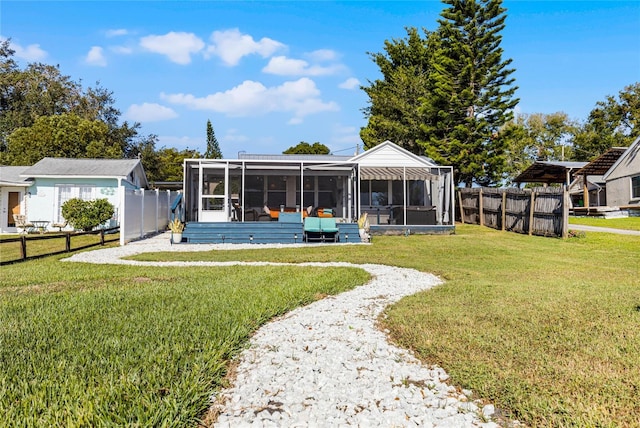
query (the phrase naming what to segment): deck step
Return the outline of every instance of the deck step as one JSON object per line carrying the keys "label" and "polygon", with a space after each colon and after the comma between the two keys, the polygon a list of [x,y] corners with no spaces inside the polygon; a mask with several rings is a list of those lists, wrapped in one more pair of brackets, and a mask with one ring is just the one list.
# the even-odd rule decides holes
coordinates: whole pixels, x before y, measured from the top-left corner
{"label": "deck step", "polygon": [[[302,243],[304,235],[303,223],[269,222],[229,222],[225,223],[203,222],[188,222],[183,233],[183,242],[194,243],[237,243],[276,244]],[[338,223],[339,233],[339,242],[360,242],[357,223]]]}

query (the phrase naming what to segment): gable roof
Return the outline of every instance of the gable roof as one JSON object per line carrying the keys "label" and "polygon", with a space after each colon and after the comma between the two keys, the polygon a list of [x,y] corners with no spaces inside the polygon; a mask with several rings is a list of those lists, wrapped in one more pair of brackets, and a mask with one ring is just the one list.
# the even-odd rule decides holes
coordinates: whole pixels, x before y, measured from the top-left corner
{"label": "gable roof", "polygon": [[630,175],[640,174],[640,137],[638,137],[625,151],[611,167],[603,177],[605,181]]}
{"label": "gable roof", "polygon": [[425,157],[416,155],[388,140],[350,159],[352,162],[356,162],[363,166],[398,167],[439,167],[432,160]]}
{"label": "gable roof", "polygon": [[20,176],[29,166],[0,166],[0,186],[6,186],[27,187],[31,185],[31,181]]}
{"label": "gable roof", "polygon": [[21,177],[32,178],[57,177],[76,178],[120,178],[128,180],[130,175],[138,168],[141,179],[140,187],[147,187],[148,183],[140,159],[88,159],[58,158],[46,157],[41,160],[21,173]]}

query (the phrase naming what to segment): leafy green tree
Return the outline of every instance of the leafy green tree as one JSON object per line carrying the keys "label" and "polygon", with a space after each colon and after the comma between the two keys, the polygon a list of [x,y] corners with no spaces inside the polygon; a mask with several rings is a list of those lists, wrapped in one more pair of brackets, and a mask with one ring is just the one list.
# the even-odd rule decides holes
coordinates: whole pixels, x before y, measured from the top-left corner
{"label": "leafy green tree", "polygon": [[74,198],[65,202],[62,206],[62,216],[76,229],[89,231],[103,224],[113,216],[115,209],[113,205],[106,199],[99,199],[91,201],[86,201],[79,198]]}
{"label": "leafy green tree", "polygon": [[179,151],[175,148],[166,148],[164,147],[157,152],[157,159],[159,166],[159,176],[162,180],[149,180],[152,181],[183,181],[183,163],[184,159],[191,158],[191,159],[200,158],[201,154],[196,150],[186,149]]}
{"label": "leafy green tree", "polygon": [[561,161],[573,159],[574,155],[573,148],[570,141],[576,129],[576,123],[570,119],[566,113],[561,112],[550,114],[539,113],[528,115],[520,115],[512,121],[506,124],[499,132],[504,140],[508,142],[506,153],[507,158],[506,181],[509,181],[537,160],[548,161]]}
{"label": "leafy green tree", "polygon": [[31,165],[46,157],[87,158],[122,158],[122,151],[118,145],[114,146],[108,143],[108,127],[103,121],[83,119],[74,114],[64,113],[55,115],[38,117],[32,126],[18,129],[8,136],[7,150],[3,160],[10,164],[17,165]]}
{"label": "leafy green tree", "polygon": [[[149,138],[138,134],[140,124],[119,123],[120,112],[114,107],[115,101],[112,92],[100,87],[83,89],[81,85],[61,73],[58,67],[39,63],[28,64],[24,70],[20,69],[13,58],[15,52],[10,48],[9,40],[0,41],[0,163],[16,165],[24,164],[25,159],[31,159],[31,163],[40,160],[39,156],[54,149],[48,149],[34,145],[36,153],[30,154],[30,146],[23,144],[25,137],[37,135],[43,128],[51,127],[53,122],[46,123],[45,119],[61,115],[66,115],[65,119],[60,119],[70,137],[56,136],[56,140],[63,141],[65,145],[61,150],[64,155],[74,154],[74,157],[136,157],[137,146]],[[89,131],[85,128],[94,128],[96,120],[107,126],[97,131]],[[71,150],[68,146],[86,144],[93,143],[84,150]],[[74,142],[68,141],[73,136],[84,136],[83,139]],[[84,128],[73,130],[68,127],[75,124]],[[13,144],[9,145],[10,137],[14,132],[19,134],[12,138]],[[87,141],[87,133],[94,135]]]}
{"label": "leafy green tree", "polygon": [[427,30],[423,28],[424,40],[416,28],[406,27],[407,37],[384,42],[384,52],[367,53],[380,69],[383,78],[370,82],[368,86],[361,87],[369,97],[369,105],[362,110],[368,120],[366,127],[361,128],[360,135],[366,149],[389,140],[408,150],[417,154],[421,151],[416,141],[426,138],[421,126],[427,120],[420,108],[423,98],[430,94],[429,76],[431,72],[432,62],[430,44],[435,42]]}
{"label": "leafy green tree", "polygon": [[325,145],[318,142],[313,143],[312,145],[306,142],[302,141],[297,145],[291,147],[282,152],[285,154],[330,154],[330,149]]}
{"label": "leafy green tree", "polygon": [[208,119],[206,128],[207,136],[207,148],[205,154],[205,158],[210,159],[222,159],[222,154],[211,123]]}
{"label": "leafy green tree", "polygon": [[577,160],[588,161],[596,157],[612,147],[628,147],[640,134],[640,81],[625,87],[618,95],[618,98],[607,95],[606,100],[598,102],[595,108],[591,111],[587,120],[576,134],[573,142]]}
{"label": "leafy green tree", "polygon": [[426,98],[421,111],[430,119],[424,123],[422,128],[427,137],[419,142],[426,154],[440,164],[453,165],[455,180],[469,187],[473,184],[492,185],[502,181],[506,167],[506,155],[507,141],[498,131],[513,118],[512,110],[520,100],[513,97],[517,88],[511,75],[515,70],[508,68],[513,60],[502,58],[503,50],[500,46],[502,39],[500,33],[505,27],[506,13],[501,0],[442,0],[449,6],[442,11],[438,30],[439,42],[433,54],[433,65],[430,79],[433,89]]}

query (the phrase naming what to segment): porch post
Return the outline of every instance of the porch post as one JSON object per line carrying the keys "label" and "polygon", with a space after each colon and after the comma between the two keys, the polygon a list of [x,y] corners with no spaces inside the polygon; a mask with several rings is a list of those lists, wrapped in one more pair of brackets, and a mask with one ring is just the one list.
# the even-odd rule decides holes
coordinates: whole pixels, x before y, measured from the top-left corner
{"label": "porch post", "polygon": [[197,204],[198,210],[197,217],[198,221],[202,221],[202,205],[203,185],[204,185],[202,161],[198,161],[199,180],[198,189],[198,196],[197,194],[198,200]]}
{"label": "porch post", "polygon": [[356,187],[355,191],[356,197],[356,218],[359,219],[361,215],[361,200],[359,194],[359,190],[361,186],[360,179],[360,164],[358,163],[356,168],[357,174],[357,178],[355,181]]}
{"label": "porch post", "polygon": [[306,208],[305,205],[304,200],[304,161],[300,161],[300,203],[301,217],[303,220],[304,216],[302,213]]}
{"label": "porch post", "polygon": [[403,166],[403,224],[407,226],[407,206],[408,206],[407,202],[406,181],[406,166]]}
{"label": "porch post", "polygon": [[241,170],[242,174],[241,179],[242,185],[241,193],[242,203],[240,207],[241,215],[240,221],[243,222],[245,221],[245,211],[246,207],[245,192],[245,161],[242,161],[241,166]]}

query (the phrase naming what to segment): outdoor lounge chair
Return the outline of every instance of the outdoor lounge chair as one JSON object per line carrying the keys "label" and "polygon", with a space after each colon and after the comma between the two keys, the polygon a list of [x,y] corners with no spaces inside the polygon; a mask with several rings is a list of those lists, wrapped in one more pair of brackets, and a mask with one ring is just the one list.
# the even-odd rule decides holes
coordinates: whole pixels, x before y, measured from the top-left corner
{"label": "outdoor lounge chair", "polygon": [[322,237],[323,242],[330,240],[334,242],[338,242],[339,238],[339,233],[338,235],[339,230],[336,224],[335,218],[331,217],[319,217]]}
{"label": "outdoor lounge chair", "polygon": [[306,243],[314,240],[319,241],[323,240],[321,225],[319,217],[307,217],[304,219],[303,232],[303,239]]}

